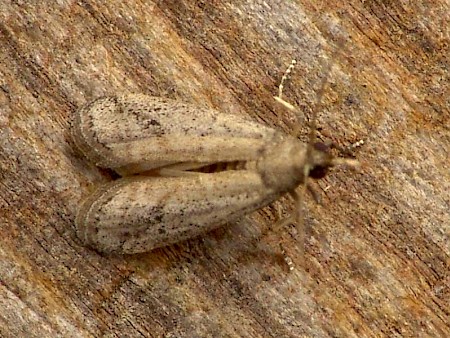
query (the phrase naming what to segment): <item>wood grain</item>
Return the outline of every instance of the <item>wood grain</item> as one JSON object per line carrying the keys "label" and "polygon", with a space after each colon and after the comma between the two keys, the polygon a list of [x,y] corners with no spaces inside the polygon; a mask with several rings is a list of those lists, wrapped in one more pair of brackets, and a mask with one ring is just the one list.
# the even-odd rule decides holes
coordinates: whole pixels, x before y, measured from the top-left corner
{"label": "wood grain", "polygon": [[[0,337],[89,337],[93,336],[150,337],[450,337],[450,214],[450,173],[447,166],[450,150],[450,37],[448,1],[397,2],[393,1],[156,1],[63,1],[45,3],[3,1],[0,14]],[[321,79],[325,76],[329,82],[319,114],[320,137],[345,147],[363,138],[366,144],[354,152],[363,164],[359,171],[339,169],[315,186],[323,201],[319,206],[308,195],[305,217],[305,259],[301,260],[298,228],[259,236],[276,222],[277,209],[287,212],[291,205],[287,199],[243,220],[193,240],[144,254],[129,256],[105,256],[83,247],[75,236],[74,219],[79,202],[98,184],[113,179],[112,173],[99,170],[75,151],[67,129],[76,108],[99,96],[135,92],[181,99],[236,114],[242,114],[290,133],[297,118],[273,101],[279,80],[293,57],[298,63],[285,89],[286,97],[301,108],[301,138],[306,140],[307,124]],[[297,269],[288,272],[277,245],[281,241]],[[331,72],[324,66],[333,59]]]}

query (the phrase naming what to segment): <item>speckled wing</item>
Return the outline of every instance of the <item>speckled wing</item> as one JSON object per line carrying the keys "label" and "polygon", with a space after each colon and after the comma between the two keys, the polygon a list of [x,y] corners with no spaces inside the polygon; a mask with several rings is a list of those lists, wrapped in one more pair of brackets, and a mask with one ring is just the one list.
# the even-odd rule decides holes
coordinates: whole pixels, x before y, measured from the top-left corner
{"label": "speckled wing", "polygon": [[219,173],[198,175],[186,177],[157,177],[135,176],[120,179],[101,187],[84,202],[76,218],[77,234],[84,243],[102,252],[128,254],[144,252],[193,237],[243,216],[269,203],[278,197],[280,194],[267,188],[258,173],[254,171],[224,171]]}
{"label": "speckled wing", "polygon": [[121,173],[131,174],[180,163],[211,163],[255,160],[268,142],[280,135],[277,131],[239,116],[220,113],[216,110],[194,106],[169,99],[138,94],[100,98],[78,110],[73,121],[72,134],[76,144],[90,160],[100,167],[112,168]]}

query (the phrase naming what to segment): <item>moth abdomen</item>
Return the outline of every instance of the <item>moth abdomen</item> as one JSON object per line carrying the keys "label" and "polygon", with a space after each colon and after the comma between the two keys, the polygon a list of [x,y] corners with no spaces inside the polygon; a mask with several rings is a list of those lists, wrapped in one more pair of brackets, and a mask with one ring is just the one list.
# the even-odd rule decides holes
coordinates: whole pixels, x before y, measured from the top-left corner
{"label": "moth abdomen", "polygon": [[230,162],[220,162],[206,165],[201,167],[197,169],[191,170],[189,171],[204,173],[212,173],[230,170],[242,170],[246,169],[248,165],[248,161],[234,161]]}

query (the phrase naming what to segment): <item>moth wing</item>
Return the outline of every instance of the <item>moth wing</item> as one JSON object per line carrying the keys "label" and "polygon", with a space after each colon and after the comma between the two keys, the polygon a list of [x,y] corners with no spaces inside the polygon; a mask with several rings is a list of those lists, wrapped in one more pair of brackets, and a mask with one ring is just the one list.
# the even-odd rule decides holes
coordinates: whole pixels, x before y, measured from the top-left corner
{"label": "moth wing", "polygon": [[101,251],[123,253],[134,253],[143,252],[193,237],[243,216],[278,198],[279,194],[268,189],[259,175],[253,171],[225,171],[223,172],[186,177],[153,177],[137,176],[119,179],[100,189],[86,200],[78,213],[76,221],[78,236],[87,244]]}
{"label": "moth wing", "polygon": [[137,94],[114,97],[101,98],[82,108],[77,112],[73,123],[72,132],[75,142],[87,157],[101,167],[106,167],[129,173],[135,173],[179,163],[211,163],[254,160],[270,139],[280,134],[274,130],[240,116],[220,113],[214,109],[203,108],[173,100]]}

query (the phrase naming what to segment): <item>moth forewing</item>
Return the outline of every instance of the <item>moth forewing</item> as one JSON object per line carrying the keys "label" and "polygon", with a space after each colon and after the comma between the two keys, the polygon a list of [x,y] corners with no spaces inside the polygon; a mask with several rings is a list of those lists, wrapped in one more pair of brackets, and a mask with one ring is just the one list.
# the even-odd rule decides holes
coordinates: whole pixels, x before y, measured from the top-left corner
{"label": "moth forewing", "polygon": [[236,115],[222,114],[215,110],[199,107],[173,100],[137,94],[115,97],[105,97],[98,99],[77,111],[72,128],[72,134],[76,145],[86,156],[98,166],[113,169],[125,175],[137,173],[178,163],[189,162],[211,163],[256,160],[260,152],[271,139],[280,135],[277,131]]}
{"label": "moth forewing", "polygon": [[266,187],[261,177],[256,171],[247,170],[245,171],[225,171],[212,174],[202,174],[186,177],[148,177],[138,176],[120,179],[102,188],[86,201],[76,219],[78,235],[86,244],[103,252],[127,253],[127,254],[143,252],[193,237],[238,218],[268,204],[280,196],[280,192]]}

